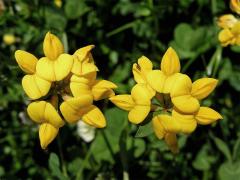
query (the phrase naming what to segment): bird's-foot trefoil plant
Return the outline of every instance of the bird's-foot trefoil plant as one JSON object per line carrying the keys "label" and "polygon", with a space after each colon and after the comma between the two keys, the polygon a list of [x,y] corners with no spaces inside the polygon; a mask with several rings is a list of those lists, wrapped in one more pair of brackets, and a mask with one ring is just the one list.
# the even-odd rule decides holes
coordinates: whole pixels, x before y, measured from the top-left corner
{"label": "bird's-foot trefoil plant", "polygon": [[143,56],[139,58],[137,63],[134,64],[132,69],[135,80],[137,84],[133,87],[130,94],[118,95],[110,97],[110,99],[115,105],[124,110],[129,111],[128,118],[131,123],[141,126],[147,123],[150,123],[156,136],[160,139],[164,139],[170,150],[174,153],[178,153],[177,135],[180,133],[189,134],[196,130],[197,125],[208,125],[222,118],[222,116],[217,112],[209,107],[201,106],[200,101],[208,96],[215,88],[218,81],[215,79],[205,77],[192,82],[190,78],[185,74],[180,73],[180,61],[174,49],[170,47],[163,56],[161,63],[160,70],[153,70],[153,64],[147,57]]}
{"label": "bird's-foot trefoil plant", "polygon": [[63,45],[58,37],[48,32],[45,37],[43,44],[43,51],[45,56],[39,59],[33,55],[23,50],[17,50],[15,53],[16,60],[19,66],[26,74],[22,80],[22,85],[25,92],[31,101],[27,108],[27,113],[33,121],[39,124],[39,135],[41,147],[44,149],[54,140],[58,133],[60,128],[64,126],[66,123],[77,123],[80,119],[91,126],[98,128],[102,128],[106,126],[106,121],[104,115],[98,107],[94,105],[94,101],[96,101],[108,98],[114,95],[113,89],[117,87],[114,83],[106,80],[97,80],[96,78],[98,69],[94,62],[91,51],[95,46],[91,45],[79,49],[72,55],[65,53]]}

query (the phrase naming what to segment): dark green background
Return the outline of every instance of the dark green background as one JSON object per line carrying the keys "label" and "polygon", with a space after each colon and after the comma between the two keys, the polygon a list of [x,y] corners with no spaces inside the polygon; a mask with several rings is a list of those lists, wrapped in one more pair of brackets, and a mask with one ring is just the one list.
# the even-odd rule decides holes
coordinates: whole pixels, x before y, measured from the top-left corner
{"label": "dark green background", "polygon": [[[5,0],[5,9],[0,11],[0,36],[9,33],[16,35],[17,42],[11,45],[7,45],[1,40],[0,59],[0,179],[95,179],[122,179],[124,174],[131,179],[206,179],[236,180],[240,179],[240,97],[240,47],[221,48],[217,39],[219,29],[216,24],[217,17],[225,13],[231,13],[228,1],[218,0],[145,0],[141,1],[119,0],[71,0],[63,1],[63,6],[59,9],[53,1],[43,0]],[[111,80],[119,86],[116,93],[129,93],[134,83],[131,70],[133,64],[142,54],[148,57],[154,62],[155,68],[159,68],[160,61],[167,48],[171,46],[176,50],[181,59],[182,71],[191,76],[193,80],[205,76],[219,78],[219,83],[215,91],[201,104],[210,106],[222,114],[224,119],[215,124],[208,126],[199,126],[191,136],[179,135],[180,154],[175,155],[171,154],[164,142],[157,139],[153,134],[143,138],[134,138],[138,127],[127,122],[127,113],[118,109],[106,101],[97,104],[105,113],[108,125],[106,129],[97,131],[95,140],[91,143],[86,143],[77,135],[76,126],[66,126],[62,128],[58,137],[45,152],[40,147],[38,137],[37,126],[26,117],[20,118],[29,102],[23,91],[20,81],[24,74],[17,65],[14,59],[14,51],[18,49],[26,50],[39,57],[43,56],[42,42],[47,31],[57,34],[63,41],[67,52],[72,53],[79,48],[93,43],[96,47],[93,51],[94,59],[100,70],[97,77]]]}

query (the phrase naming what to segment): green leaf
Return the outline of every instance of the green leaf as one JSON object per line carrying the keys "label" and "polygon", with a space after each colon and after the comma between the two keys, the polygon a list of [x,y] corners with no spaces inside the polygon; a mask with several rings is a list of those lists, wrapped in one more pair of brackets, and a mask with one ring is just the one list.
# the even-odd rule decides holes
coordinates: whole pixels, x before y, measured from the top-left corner
{"label": "green leaf", "polygon": [[50,29],[55,29],[60,31],[64,31],[65,28],[67,24],[67,21],[64,15],[59,12],[55,10],[48,8],[46,8],[45,11],[45,15],[46,25],[47,29],[52,30]]}
{"label": "green leaf", "polygon": [[237,162],[233,164],[229,162],[222,164],[219,169],[218,171],[218,175],[220,180],[240,180],[240,162]]}
{"label": "green leaf", "polygon": [[67,17],[67,18],[72,19],[76,19],[83,15],[91,9],[85,4],[84,0],[67,0],[65,6],[64,11],[65,9],[65,13]]}
{"label": "green leaf", "polygon": [[137,158],[141,156],[145,151],[146,147],[145,141],[142,139],[134,139],[134,157]]}
{"label": "green leaf", "polygon": [[49,168],[51,171],[53,176],[55,176],[62,180],[65,180],[66,179],[64,175],[62,173],[60,169],[60,162],[58,157],[57,154],[53,153],[51,153],[50,156],[48,163],[49,164]]}
{"label": "green leaf", "polygon": [[233,52],[240,53],[240,46],[234,45],[236,46],[231,46],[230,48]]}
{"label": "green leaf", "polygon": [[229,149],[226,143],[220,139],[216,137],[213,138],[213,139],[215,143],[218,148],[225,156],[230,163],[232,161],[232,157]]}
{"label": "green leaf", "polygon": [[138,127],[138,129],[135,135],[135,137],[139,138],[140,137],[145,137],[153,133],[152,121],[151,123],[151,121],[146,124]]}
{"label": "green leaf", "polygon": [[237,140],[234,145],[233,152],[233,159],[234,161],[239,160],[240,160],[240,138],[238,139]]}

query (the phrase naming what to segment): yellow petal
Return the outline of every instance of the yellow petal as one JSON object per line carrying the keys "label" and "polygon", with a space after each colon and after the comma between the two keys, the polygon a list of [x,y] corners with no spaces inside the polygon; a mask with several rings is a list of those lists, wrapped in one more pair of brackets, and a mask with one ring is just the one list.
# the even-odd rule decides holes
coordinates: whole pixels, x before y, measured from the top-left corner
{"label": "yellow petal", "polygon": [[57,112],[55,108],[49,103],[45,101],[35,101],[30,104],[27,109],[28,114],[33,121],[37,123],[43,123],[45,122],[50,123],[54,126],[57,127],[61,127],[64,125],[64,121],[62,120],[60,116]]}
{"label": "yellow petal", "polygon": [[118,107],[124,110],[129,111],[135,106],[135,104],[131,96],[132,95],[116,95],[118,96],[113,96],[109,98],[111,102],[115,104]]}
{"label": "yellow petal", "polygon": [[166,143],[169,147],[171,151],[171,152],[175,154],[179,152],[178,144],[176,134],[172,133],[166,133],[165,137],[164,139]]}
{"label": "yellow petal", "polygon": [[19,50],[18,49],[15,53],[15,58],[20,68],[26,73],[30,74],[34,74],[36,70],[36,66],[38,59],[33,55],[25,51]]}
{"label": "yellow petal", "polygon": [[105,80],[96,80],[94,83],[93,87],[92,85],[92,93],[95,101],[97,101],[103,99],[108,98],[115,95],[114,91],[111,89],[117,88],[117,86],[113,83],[109,81]]}
{"label": "yellow petal", "polygon": [[51,83],[50,82],[43,79],[39,77],[35,74],[33,75],[25,75],[22,80],[22,85],[25,92],[29,97],[29,98],[33,99],[37,99],[46,95],[49,91],[51,87]]}
{"label": "yellow petal", "polygon": [[86,123],[97,128],[104,128],[106,125],[106,120],[104,116],[100,110],[100,109],[93,105],[90,106],[84,109],[85,112],[83,116],[82,115],[82,120]]}
{"label": "yellow petal", "polygon": [[88,61],[90,57],[89,58],[91,50],[96,46],[92,45],[89,45],[87,46],[86,46],[77,50],[76,52],[75,50],[74,56],[76,56],[77,60],[80,62],[84,61]]}
{"label": "yellow petal", "polygon": [[191,91],[192,87],[192,82],[191,80],[187,75],[178,73],[178,74],[174,75],[177,77],[174,78],[175,82],[170,93],[171,97],[183,96],[184,95],[189,95]]}
{"label": "yellow petal", "polygon": [[38,61],[36,69],[37,74],[44,79],[51,82],[55,81],[59,81],[65,79],[63,78],[67,77],[71,70],[73,62],[73,57],[67,54],[61,54],[56,60],[52,61],[47,58],[42,58]]}
{"label": "yellow petal", "polygon": [[202,78],[197,80],[192,84],[192,88],[191,92],[192,96],[200,100],[203,99],[209,95],[215,88],[217,84],[218,80],[211,78]]}
{"label": "yellow petal", "polygon": [[179,125],[180,127],[180,132],[188,134],[192,133],[196,128],[197,127],[197,123],[194,117],[194,115],[185,115],[180,113],[175,110],[172,111],[172,116]]}
{"label": "yellow petal", "polygon": [[82,115],[83,117],[84,111],[83,113],[83,108],[85,108],[91,105],[92,103],[92,97],[87,95],[82,95],[81,97],[71,98],[65,101],[60,105],[60,109],[63,116],[66,121],[70,123],[74,123],[81,119]]}
{"label": "yellow petal", "polygon": [[218,38],[222,46],[226,46],[229,45],[234,38],[233,34],[232,33],[229,29],[223,29],[223,31],[222,29],[218,35]]}
{"label": "yellow petal", "polygon": [[75,74],[80,76],[81,75],[85,75],[93,72],[98,71],[98,69],[96,65],[92,63],[83,63],[80,61],[76,60],[76,58],[74,58],[74,62],[72,67],[71,72]]}
{"label": "yellow petal", "polygon": [[39,134],[40,144],[42,149],[46,149],[49,144],[54,140],[58,133],[59,129],[48,123],[44,123],[40,125],[39,130]]}
{"label": "yellow petal", "polygon": [[185,96],[180,96],[172,98],[172,102],[177,109],[179,111],[186,114],[192,114],[199,110],[200,105],[197,99],[189,95],[183,95]]}
{"label": "yellow petal", "polygon": [[147,57],[143,56],[138,59],[138,64],[134,63],[132,70],[134,77],[135,81],[138,83],[146,83],[146,78],[147,74],[151,71],[153,66],[152,63]]}
{"label": "yellow petal", "polygon": [[164,86],[162,92],[165,94],[170,94],[173,88],[177,82],[175,81],[179,79],[178,78],[180,74],[181,73],[176,73],[172,75],[167,77],[165,80]]}
{"label": "yellow petal", "polygon": [[96,76],[96,74],[94,73],[90,73],[90,74],[83,76],[80,77],[75,75],[72,75],[70,84],[70,88],[72,93],[74,97],[79,97],[83,95],[88,95],[92,96],[91,85],[94,80],[95,80]]}
{"label": "yellow petal", "polygon": [[216,121],[216,120],[223,119],[221,115],[219,113],[212,109],[207,107],[200,107],[200,108],[195,117],[198,123],[199,124],[203,125],[207,125],[212,123]]}
{"label": "yellow petal", "polygon": [[230,2],[230,6],[231,10],[237,13],[238,14],[240,14],[240,4],[239,0],[231,0]]}
{"label": "yellow petal", "polygon": [[149,72],[147,76],[147,81],[152,88],[156,91],[160,93],[164,92],[163,91],[165,81],[167,77],[164,75],[162,71],[158,70],[154,70],[150,72]]}
{"label": "yellow petal", "polygon": [[128,118],[131,123],[138,124],[142,122],[147,116],[150,111],[150,105],[148,106],[141,105],[137,105],[133,107],[130,111],[128,115]]}
{"label": "yellow petal", "polygon": [[150,105],[152,96],[151,92],[149,92],[148,87],[147,89],[146,85],[142,84],[137,84],[132,88],[131,93],[132,98],[136,104],[141,105]]}
{"label": "yellow petal", "polygon": [[180,71],[180,62],[178,56],[175,51],[172,47],[169,47],[165,53],[162,59],[161,66],[161,71],[167,76],[169,76],[175,73],[181,72]]}
{"label": "yellow petal", "polygon": [[160,114],[162,115],[158,115],[153,118],[157,118],[160,123],[161,123],[163,127],[165,132],[169,132],[176,133],[180,131],[180,127],[176,120],[171,116],[164,114]]}
{"label": "yellow petal", "polygon": [[238,21],[237,18],[236,18],[231,14],[226,14],[224,15],[223,15],[218,18],[218,22],[217,22],[219,27],[224,28],[232,28],[237,21]]}
{"label": "yellow petal", "polygon": [[154,131],[156,136],[160,139],[164,138],[164,137],[166,133],[166,132],[158,116],[156,116],[152,119],[152,123],[153,129]]}
{"label": "yellow petal", "polygon": [[57,36],[54,35],[49,32],[45,35],[45,36],[43,44],[43,50],[46,57],[51,60],[54,60],[58,58],[60,54],[64,53],[64,49],[63,45]]}

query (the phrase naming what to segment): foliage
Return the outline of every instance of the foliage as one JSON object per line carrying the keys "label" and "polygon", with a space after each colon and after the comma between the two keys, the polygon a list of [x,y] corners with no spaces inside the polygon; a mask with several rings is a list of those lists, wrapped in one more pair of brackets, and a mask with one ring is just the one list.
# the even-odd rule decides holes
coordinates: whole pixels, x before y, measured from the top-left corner
{"label": "foliage", "polygon": [[[216,18],[222,14],[230,11],[228,2],[220,0],[198,0],[164,1],[144,0],[140,1],[122,0],[117,1],[107,0],[69,0],[63,1],[62,7],[57,7],[53,1],[27,0],[7,0],[0,8],[0,36],[2,37],[6,34],[13,34],[17,40],[10,45],[1,40],[0,63],[0,117],[1,121],[0,130],[0,179],[75,179],[123,179],[155,179],[239,179],[240,169],[240,115],[239,106],[240,76],[239,47],[231,47],[222,48],[217,40],[218,29],[216,23]],[[95,139],[91,143],[87,143],[80,139],[76,131],[76,126],[64,127],[54,142],[50,145],[48,150],[44,151],[39,146],[37,134],[37,126],[32,123],[26,115],[25,109],[29,101],[24,94],[20,83],[22,74],[14,59],[14,50],[19,49],[26,50],[35,54],[39,57],[43,56],[41,44],[45,34],[49,30],[61,37],[67,52],[72,53],[78,47],[92,44],[96,46],[93,53],[103,79],[109,79],[118,85],[117,93],[128,93],[134,82],[131,71],[132,65],[142,55],[149,57],[158,67],[161,58],[168,46],[173,46],[180,56],[183,71],[196,77],[207,76],[219,79],[219,83],[215,92],[204,104],[209,105],[220,112],[225,118],[211,127],[202,126],[191,136],[181,135],[179,141],[180,153],[176,155],[171,154],[165,144],[149,132],[149,123],[145,128],[139,129],[127,122],[127,113],[118,109],[107,101],[100,102],[99,106],[105,113],[107,120],[107,129],[97,131]]]}

